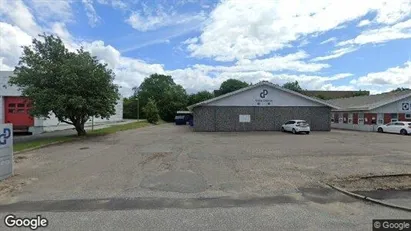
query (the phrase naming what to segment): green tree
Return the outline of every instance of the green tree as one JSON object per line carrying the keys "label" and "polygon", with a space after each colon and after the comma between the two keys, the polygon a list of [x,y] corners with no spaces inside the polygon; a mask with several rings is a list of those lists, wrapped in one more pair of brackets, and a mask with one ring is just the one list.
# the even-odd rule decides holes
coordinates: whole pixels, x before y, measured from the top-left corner
{"label": "green tree", "polygon": [[129,98],[125,97],[123,100],[123,118],[128,119],[136,119],[140,118],[138,114],[139,112],[139,106],[138,97],[136,96],[130,96]]}
{"label": "green tree", "polygon": [[221,84],[219,89],[218,90],[214,90],[214,94],[216,97],[222,95],[238,90],[245,87],[248,87],[249,85],[248,83],[235,79],[228,79]]}
{"label": "green tree", "polygon": [[316,97],[323,100],[327,100],[331,98],[325,96],[321,94],[318,94]]}
{"label": "green tree", "polygon": [[195,93],[188,96],[188,105],[192,105],[206,100],[211,99],[214,97],[213,93],[206,91],[202,91]]}
{"label": "green tree", "polygon": [[409,88],[398,87],[398,88],[391,91],[392,92],[397,92],[406,91],[410,91],[411,89]]}
{"label": "green tree", "polygon": [[187,94],[184,88],[180,85],[174,85],[167,89],[165,90],[163,98],[158,102],[159,109],[160,113],[160,117],[165,121],[170,122],[174,121],[175,116],[177,111],[181,110],[185,110],[187,106]]}
{"label": "green tree", "polygon": [[364,90],[360,90],[356,92],[352,95],[355,97],[360,96],[368,96],[369,95],[369,91]]}
{"label": "green tree", "polygon": [[[174,120],[175,113],[179,110],[184,110],[187,104],[187,95],[185,89],[180,85],[175,84],[171,76],[158,74],[153,74],[146,78],[143,82],[135,91],[138,96],[140,100],[140,104],[143,108],[148,102],[149,98],[152,98],[157,104],[157,105],[161,119],[169,122]],[[144,115],[146,117],[145,113],[143,111]]]}
{"label": "green tree", "polygon": [[299,84],[299,82],[297,81],[293,82],[289,82],[285,83],[282,87],[293,91],[301,93],[303,90]]}
{"label": "green tree", "polygon": [[151,98],[150,98],[147,103],[143,109],[144,112],[146,116],[146,118],[149,123],[156,124],[159,120],[159,111],[157,107],[156,102]]}
{"label": "green tree", "polygon": [[119,98],[118,90],[118,86],[113,84],[114,76],[112,70],[108,69],[106,64],[101,64],[97,59],[81,48],[75,52],[69,52],[65,47],[61,39],[52,35],[42,34],[44,41],[33,39],[32,46],[24,46],[22,55],[18,64],[15,68],[14,72],[16,76],[10,78],[10,84],[18,86],[24,96],[28,97],[32,102],[33,106],[31,114],[37,117],[39,116],[49,118],[53,112],[59,121],[69,124],[74,126],[79,136],[87,134],[83,126],[90,117],[95,117],[108,118],[115,113],[115,108],[116,102]]}

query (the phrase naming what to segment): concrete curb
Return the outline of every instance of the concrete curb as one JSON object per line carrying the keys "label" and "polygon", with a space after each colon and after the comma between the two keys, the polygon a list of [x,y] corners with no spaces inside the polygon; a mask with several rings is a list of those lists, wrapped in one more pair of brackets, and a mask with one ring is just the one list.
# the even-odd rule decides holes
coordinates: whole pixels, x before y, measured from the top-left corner
{"label": "concrete curb", "polygon": [[39,149],[50,146],[58,144],[73,141],[71,140],[68,140],[64,141],[58,141],[46,144],[31,148],[22,150],[20,151],[13,152],[13,155],[20,154],[31,151],[38,149]]}
{"label": "concrete curb", "polygon": [[411,208],[401,206],[389,203],[369,197],[351,192],[348,191],[336,186],[326,183],[328,186],[344,194],[360,199],[371,202],[377,204],[392,208],[401,210],[411,212]]}

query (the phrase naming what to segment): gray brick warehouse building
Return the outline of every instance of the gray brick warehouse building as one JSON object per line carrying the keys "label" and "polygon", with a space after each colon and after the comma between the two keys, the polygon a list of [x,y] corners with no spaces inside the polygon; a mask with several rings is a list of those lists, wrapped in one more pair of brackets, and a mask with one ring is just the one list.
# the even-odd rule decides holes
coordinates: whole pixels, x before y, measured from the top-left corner
{"label": "gray brick warehouse building", "polygon": [[219,132],[244,131],[279,131],[282,124],[291,119],[302,119],[310,123],[312,131],[330,131],[331,127],[331,110],[339,108],[319,99],[309,97],[287,89],[282,88],[269,82],[264,81],[248,87],[205,101],[187,107],[193,112],[194,124],[194,131],[215,131]]}

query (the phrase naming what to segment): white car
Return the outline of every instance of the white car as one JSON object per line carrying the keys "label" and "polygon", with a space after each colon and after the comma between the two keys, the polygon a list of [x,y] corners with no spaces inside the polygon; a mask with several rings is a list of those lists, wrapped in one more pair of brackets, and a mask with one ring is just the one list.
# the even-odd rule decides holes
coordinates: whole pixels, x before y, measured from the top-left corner
{"label": "white car", "polygon": [[282,132],[289,131],[287,132],[291,132],[294,134],[300,133],[304,133],[309,134],[310,132],[310,125],[304,120],[289,120],[284,124],[282,125],[281,130]]}
{"label": "white car", "polygon": [[383,125],[379,126],[377,129],[378,132],[383,133],[383,132],[400,134],[405,135],[411,134],[411,122],[403,121],[395,121],[397,122],[393,122]]}

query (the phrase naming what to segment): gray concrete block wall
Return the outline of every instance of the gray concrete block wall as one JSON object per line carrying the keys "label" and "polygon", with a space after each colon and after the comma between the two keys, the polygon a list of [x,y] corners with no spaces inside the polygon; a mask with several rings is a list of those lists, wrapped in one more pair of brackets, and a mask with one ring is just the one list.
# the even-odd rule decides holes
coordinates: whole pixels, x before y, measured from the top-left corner
{"label": "gray concrete block wall", "polygon": [[[329,131],[331,128],[331,108],[327,107],[229,107],[205,106],[203,107],[197,107],[193,109],[194,121],[194,131],[275,131],[279,131],[282,124],[291,119],[302,119],[310,123],[312,131]],[[251,123],[239,123],[239,117],[241,114],[246,115],[250,115],[251,119]]]}
{"label": "gray concrete block wall", "polygon": [[215,111],[216,107],[195,107],[193,111],[193,115],[194,131],[215,131]]}

